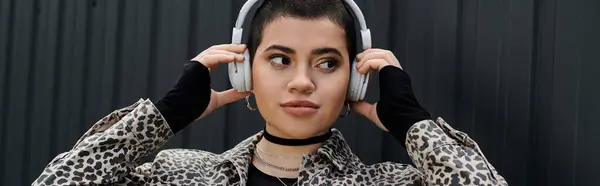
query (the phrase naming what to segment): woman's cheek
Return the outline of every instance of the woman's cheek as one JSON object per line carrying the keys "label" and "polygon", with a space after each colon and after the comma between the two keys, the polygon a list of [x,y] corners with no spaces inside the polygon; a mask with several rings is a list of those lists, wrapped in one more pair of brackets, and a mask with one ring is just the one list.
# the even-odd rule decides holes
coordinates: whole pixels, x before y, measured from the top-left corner
{"label": "woman's cheek", "polygon": [[252,88],[256,98],[257,106],[262,107],[264,111],[268,111],[272,109],[273,104],[277,104],[278,99],[280,98],[280,94],[285,90],[281,88],[281,78],[277,78],[277,72],[274,72],[274,70],[268,68],[271,68],[269,64],[265,62],[260,64],[255,64],[252,69]]}
{"label": "woman's cheek", "polygon": [[333,118],[337,118],[344,106],[346,98],[346,91],[348,86],[348,81],[344,81],[344,76],[336,76],[324,78],[322,82],[320,82],[321,86],[318,86],[323,90],[318,90],[319,94],[318,96],[323,100],[328,107],[328,109],[326,112],[327,115],[331,115]]}

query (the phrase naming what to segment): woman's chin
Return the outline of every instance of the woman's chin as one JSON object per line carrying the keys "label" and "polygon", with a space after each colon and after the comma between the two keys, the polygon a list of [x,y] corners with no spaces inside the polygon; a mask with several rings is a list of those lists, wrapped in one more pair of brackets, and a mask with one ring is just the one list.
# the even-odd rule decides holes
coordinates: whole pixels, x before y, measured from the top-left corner
{"label": "woman's chin", "polygon": [[272,127],[276,128],[282,137],[293,139],[305,139],[317,136],[326,133],[335,121],[330,121],[331,123],[328,122],[331,118],[326,117],[323,113],[319,113],[326,110],[320,110],[317,114],[312,115],[309,117],[298,117],[289,115],[284,112],[277,112],[277,114],[269,118],[272,118],[269,122]]}
{"label": "woman's chin", "polygon": [[317,126],[308,126],[305,124],[286,123],[286,125],[284,126],[278,126],[277,128],[288,136],[287,138],[296,139],[305,139],[317,136],[323,133],[325,133],[328,128],[324,128]]}

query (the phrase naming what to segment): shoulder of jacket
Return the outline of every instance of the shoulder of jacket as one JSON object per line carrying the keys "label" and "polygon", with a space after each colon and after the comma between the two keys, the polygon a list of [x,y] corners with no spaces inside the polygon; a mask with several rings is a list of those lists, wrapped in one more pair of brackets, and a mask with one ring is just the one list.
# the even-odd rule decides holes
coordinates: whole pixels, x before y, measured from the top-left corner
{"label": "shoulder of jacket", "polygon": [[367,172],[372,170],[375,171],[388,175],[395,177],[399,175],[404,175],[406,176],[411,175],[420,176],[421,173],[417,168],[410,164],[401,163],[393,162],[385,161],[387,162],[382,162],[364,166],[362,169]]}

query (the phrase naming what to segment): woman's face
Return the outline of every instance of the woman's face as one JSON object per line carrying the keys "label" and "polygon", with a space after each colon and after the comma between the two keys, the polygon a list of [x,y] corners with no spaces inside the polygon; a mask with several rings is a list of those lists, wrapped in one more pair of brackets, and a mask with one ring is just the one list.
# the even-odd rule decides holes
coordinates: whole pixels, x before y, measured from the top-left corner
{"label": "woman's face", "polygon": [[326,132],[335,122],[344,106],[349,79],[349,56],[346,45],[345,34],[343,28],[326,18],[313,20],[309,20],[287,17],[282,17],[269,23],[263,30],[262,40],[256,50],[252,67],[253,91],[259,111],[267,123],[269,132],[277,136],[288,138],[302,139],[312,137]]}

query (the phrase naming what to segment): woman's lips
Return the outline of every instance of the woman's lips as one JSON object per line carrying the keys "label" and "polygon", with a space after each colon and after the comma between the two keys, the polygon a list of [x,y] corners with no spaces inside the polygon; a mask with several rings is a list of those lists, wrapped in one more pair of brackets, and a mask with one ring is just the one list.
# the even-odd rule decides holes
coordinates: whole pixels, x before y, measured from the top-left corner
{"label": "woman's lips", "polygon": [[317,108],[307,107],[283,107],[283,110],[293,115],[300,116],[305,116],[313,114],[317,112]]}
{"label": "woman's lips", "polygon": [[303,100],[297,100],[288,102],[282,104],[281,105],[284,111],[290,114],[297,116],[306,116],[311,115],[317,112],[319,108],[320,107],[316,104],[309,101]]}

